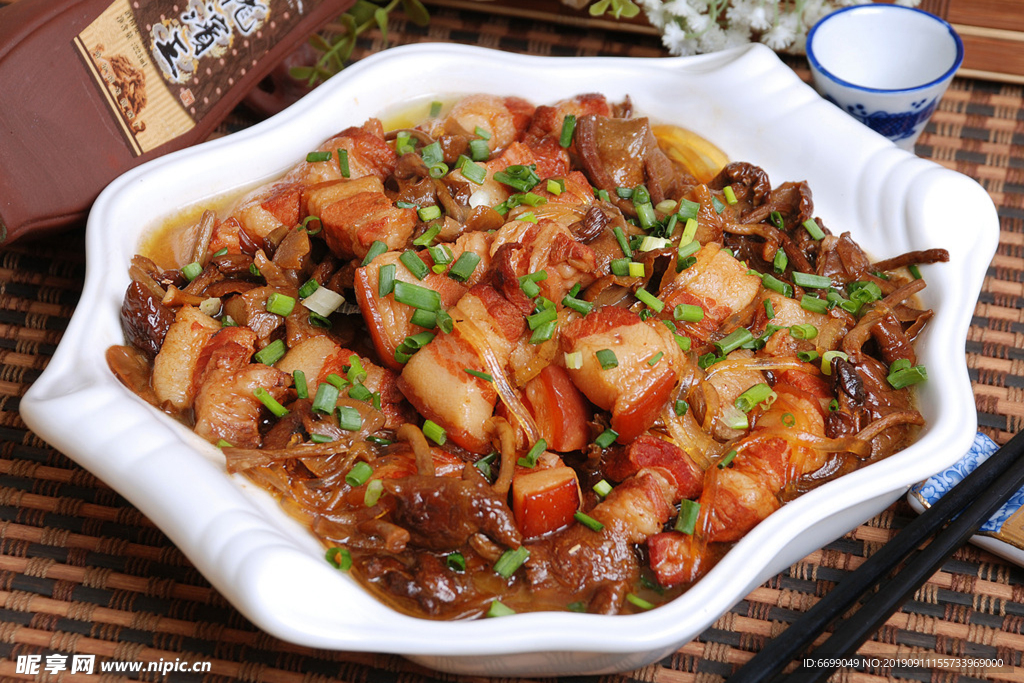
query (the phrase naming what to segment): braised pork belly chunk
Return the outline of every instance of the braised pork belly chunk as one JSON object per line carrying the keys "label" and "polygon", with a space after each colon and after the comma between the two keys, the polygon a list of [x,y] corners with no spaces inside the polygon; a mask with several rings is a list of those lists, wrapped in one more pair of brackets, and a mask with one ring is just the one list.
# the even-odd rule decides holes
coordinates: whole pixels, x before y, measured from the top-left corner
{"label": "braised pork belly chunk", "polygon": [[749,162],[724,162],[716,168],[689,166],[679,145],[694,134],[635,114],[632,106],[589,93],[538,106],[521,98],[480,94],[436,104],[414,124],[395,128],[378,119],[356,122],[309,151],[278,179],[160,233],[147,253],[134,257],[121,312],[126,342],[106,354],[112,371],[136,394],[222,450],[226,472],[247,477],[270,491],[323,542],[326,559],[400,612],[449,620],[549,609],[614,614],[652,609],[685,591],[761,521],[802,492],[905,448],[923,422],[911,391],[928,376],[914,345],[933,313],[914,298],[925,285],[916,266],[948,260],[941,249],[869,259],[850,233],[832,234],[805,181],[774,184],[765,170]]}

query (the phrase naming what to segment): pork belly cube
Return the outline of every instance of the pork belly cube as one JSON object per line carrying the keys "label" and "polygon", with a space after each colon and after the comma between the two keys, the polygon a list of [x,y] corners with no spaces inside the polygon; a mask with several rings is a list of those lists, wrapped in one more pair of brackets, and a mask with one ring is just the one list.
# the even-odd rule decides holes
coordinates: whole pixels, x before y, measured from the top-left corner
{"label": "pork belly cube", "polygon": [[152,383],[157,399],[162,403],[168,403],[177,410],[184,410],[191,407],[196,394],[196,388],[193,382],[200,356],[205,346],[221,327],[220,323],[191,306],[182,306],[175,316],[175,322],[169,327],[162,346],[154,359]]}

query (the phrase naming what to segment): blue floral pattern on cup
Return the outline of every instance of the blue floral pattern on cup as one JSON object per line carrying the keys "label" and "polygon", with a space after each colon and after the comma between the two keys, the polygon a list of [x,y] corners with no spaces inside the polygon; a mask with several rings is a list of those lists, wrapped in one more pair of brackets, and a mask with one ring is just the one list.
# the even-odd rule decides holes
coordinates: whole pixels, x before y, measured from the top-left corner
{"label": "blue floral pattern on cup", "polygon": [[857,103],[843,106],[832,97],[826,95],[826,99],[842,108],[849,114],[874,130],[894,141],[909,139],[920,131],[938,106],[938,98],[919,100],[911,103],[911,109],[907,111],[891,113],[882,110],[870,112],[864,104]]}
{"label": "blue floral pattern on cup", "polygon": [[[951,467],[912,487],[911,492],[927,506],[934,504],[946,493],[998,450],[998,444],[988,437],[979,433],[965,456]],[[1006,521],[1024,505],[1024,489],[1020,489],[978,530],[981,532],[998,533]]]}

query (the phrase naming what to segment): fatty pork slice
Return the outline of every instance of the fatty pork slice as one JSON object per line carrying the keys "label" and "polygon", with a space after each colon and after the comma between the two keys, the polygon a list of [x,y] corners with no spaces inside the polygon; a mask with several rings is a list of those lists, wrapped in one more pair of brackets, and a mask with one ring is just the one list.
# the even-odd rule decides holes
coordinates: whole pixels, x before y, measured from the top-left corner
{"label": "fatty pork slice", "polygon": [[[370,118],[363,126],[347,128],[321,144],[316,151],[332,155],[323,161],[304,161],[294,168],[288,175],[289,180],[305,186],[347,178],[353,180],[372,176],[382,181],[394,173],[397,162],[397,155],[385,139],[382,123],[377,119]],[[348,167],[348,175],[343,174],[339,163],[338,150],[345,150]]]}
{"label": "fatty pork slice", "polygon": [[245,231],[249,242],[259,241],[281,227],[292,228],[300,222],[300,206],[301,186],[296,182],[280,181],[258,189],[245,198],[226,220],[220,221],[215,225],[209,248],[210,254],[227,247],[229,253],[242,253],[242,238],[239,233]]}
{"label": "fatty pork slice", "polygon": [[[606,306],[563,326],[561,344],[564,353],[581,353],[581,367],[568,370],[574,383],[592,403],[612,413],[611,428],[618,433],[618,442],[627,445],[651,426],[678,383],[686,361],[670,330],[656,319],[644,321],[637,314],[622,308]],[[614,366],[609,366],[610,354],[614,354]]]}
{"label": "fatty pork slice", "polygon": [[[395,350],[409,336],[421,332],[425,329],[412,324],[411,319],[415,309],[408,304],[397,301],[393,290],[381,297],[381,269],[386,266],[393,267],[395,280],[438,292],[441,308],[448,309],[459,301],[469,288],[479,282],[489,268],[490,258],[488,253],[489,235],[477,233],[468,233],[449,246],[453,254],[452,263],[457,262],[464,252],[470,251],[481,259],[469,279],[463,284],[443,273],[430,272],[423,280],[418,280],[400,260],[401,252],[393,251],[384,253],[365,266],[356,269],[354,286],[357,302],[381,362],[395,371],[401,370],[403,365],[395,359]],[[416,252],[428,266],[433,265],[428,252],[424,250]]]}
{"label": "fatty pork slice", "polygon": [[[479,285],[468,292],[449,313],[455,322],[453,332],[446,334],[441,332],[407,362],[398,381],[399,388],[420,414],[444,427],[449,438],[459,446],[471,452],[483,454],[491,450],[490,436],[485,427],[494,410],[498,395],[492,383],[471,374],[465,370],[487,373],[492,371],[482,357],[483,353],[491,354],[493,362],[502,368],[507,364],[513,342],[524,333],[525,323],[522,313],[489,285]],[[472,338],[487,345],[486,349],[478,349],[463,330],[466,325],[475,327]]]}
{"label": "fatty pork slice", "polygon": [[201,353],[208,342],[221,327],[220,323],[192,306],[182,306],[176,314],[174,322],[168,329],[162,345],[154,360],[152,381],[155,394],[160,404],[168,404],[177,410],[186,410],[191,407],[197,392],[193,380]]}
{"label": "fatty pork slice", "polygon": [[261,445],[259,426],[264,407],[254,392],[261,388],[279,402],[284,403],[293,379],[290,375],[270,366],[250,362],[256,346],[256,334],[245,328],[226,328],[213,337],[202,354],[203,365],[197,371],[198,391],[194,403],[196,433],[214,443],[222,439],[236,447],[256,448]]}
{"label": "fatty pork slice", "polygon": [[715,333],[729,316],[742,310],[751,304],[761,288],[761,279],[756,275],[748,273],[748,268],[714,242],[702,246],[696,254],[696,263],[678,273],[673,268],[669,268],[662,280],[660,297],[670,311],[680,304],[697,305],[703,310],[704,316],[700,321],[679,323],[680,332],[702,343],[710,341]]}
{"label": "fatty pork slice", "polygon": [[523,137],[523,142],[530,148],[537,160],[537,172],[542,177],[564,176],[571,166],[569,150],[559,144],[566,115],[571,115],[578,119],[590,115],[608,117],[612,116],[612,108],[603,94],[583,94],[551,105],[538,106],[527,130]]}
{"label": "fatty pork slice", "polygon": [[537,282],[541,294],[552,301],[560,302],[571,288],[579,282],[584,288],[594,281],[593,273],[596,267],[596,255],[590,247],[577,241],[566,226],[551,220],[542,220],[537,223],[515,220],[507,223],[495,233],[490,248],[491,257],[495,260],[506,285],[504,292],[509,299],[520,298],[518,277],[544,270],[546,278]]}
{"label": "fatty pork slice", "polygon": [[430,132],[435,139],[446,133],[473,135],[477,127],[489,132],[488,145],[491,151],[501,150],[520,138],[529,124],[534,112],[534,106],[523,98],[480,94],[473,94],[459,100],[452,108],[446,117],[436,122]]}
{"label": "fatty pork slice", "polygon": [[382,181],[376,176],[370,175],[354,180],[330,180],[307,187],[302,194],[307,213],[320,219],[325,240],[334,255],[344,259],[363,258],[374,241],[381,241],[391,249],[404,248],[418,220],[414,209],[396,207],[385,193]]}

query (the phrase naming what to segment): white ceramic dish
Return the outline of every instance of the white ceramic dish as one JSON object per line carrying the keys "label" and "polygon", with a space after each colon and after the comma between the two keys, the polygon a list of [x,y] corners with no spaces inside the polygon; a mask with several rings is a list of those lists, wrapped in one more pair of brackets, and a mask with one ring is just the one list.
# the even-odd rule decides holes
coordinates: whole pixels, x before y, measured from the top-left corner
{"label": "white ceramic dish", "polygon": [[[429,667],[464,674],[515,676],[590,674],[633,669],[661,659],[695,636],[764,580],[885,508],[912,484],[955,462],[967,449],[976,430],[975,409],[963,355],[967,330],[983,276],[997,244],[998,223],[990,198],[973,180],[906,153],[822,100],[769,50],[757,44],[702,57],[645,60],[616,58],[563,59],[530,57],[444,44],[397,47],[357,63],[282,114],[242,132],[158,159],[119,178],[98,198],[88,223],[86,284],[81,301],[50,365],[21,402],[23,418],[34,431],[114,487],[162,528],[218,590],[256,624],[277,637],[315,647],[403,654]],[[123,341],[117,313],[128,282],[128,263],[149,227],[178,208],[280,173],[329,136],[403,102],[431,95],[474,92],[519,95],[541,104],[584,92],[602,92],[615,101],[629,94],[639,112],[690,128],[718,144],[730,157],[760,164],[775,182],[809,179],[820,215],[834,232],[849,230],[878,258],[914,249],[948,247],[951,263],[924,268],[930,284],[922,299],[937,312],[919,348],[930,375],[919,400],[928,422],[919,442],[903,452],[799,498],[759,525],[687,594],[668,605],[642,614],[613,617],[570,613],[537,613],[467,622],[428,622],[398,614],[377,602],[348,577],[328,566],[317,543],[266,495],[241,479],[226,476],[219,451],[127,391],[106,368],[104,350]]]}

